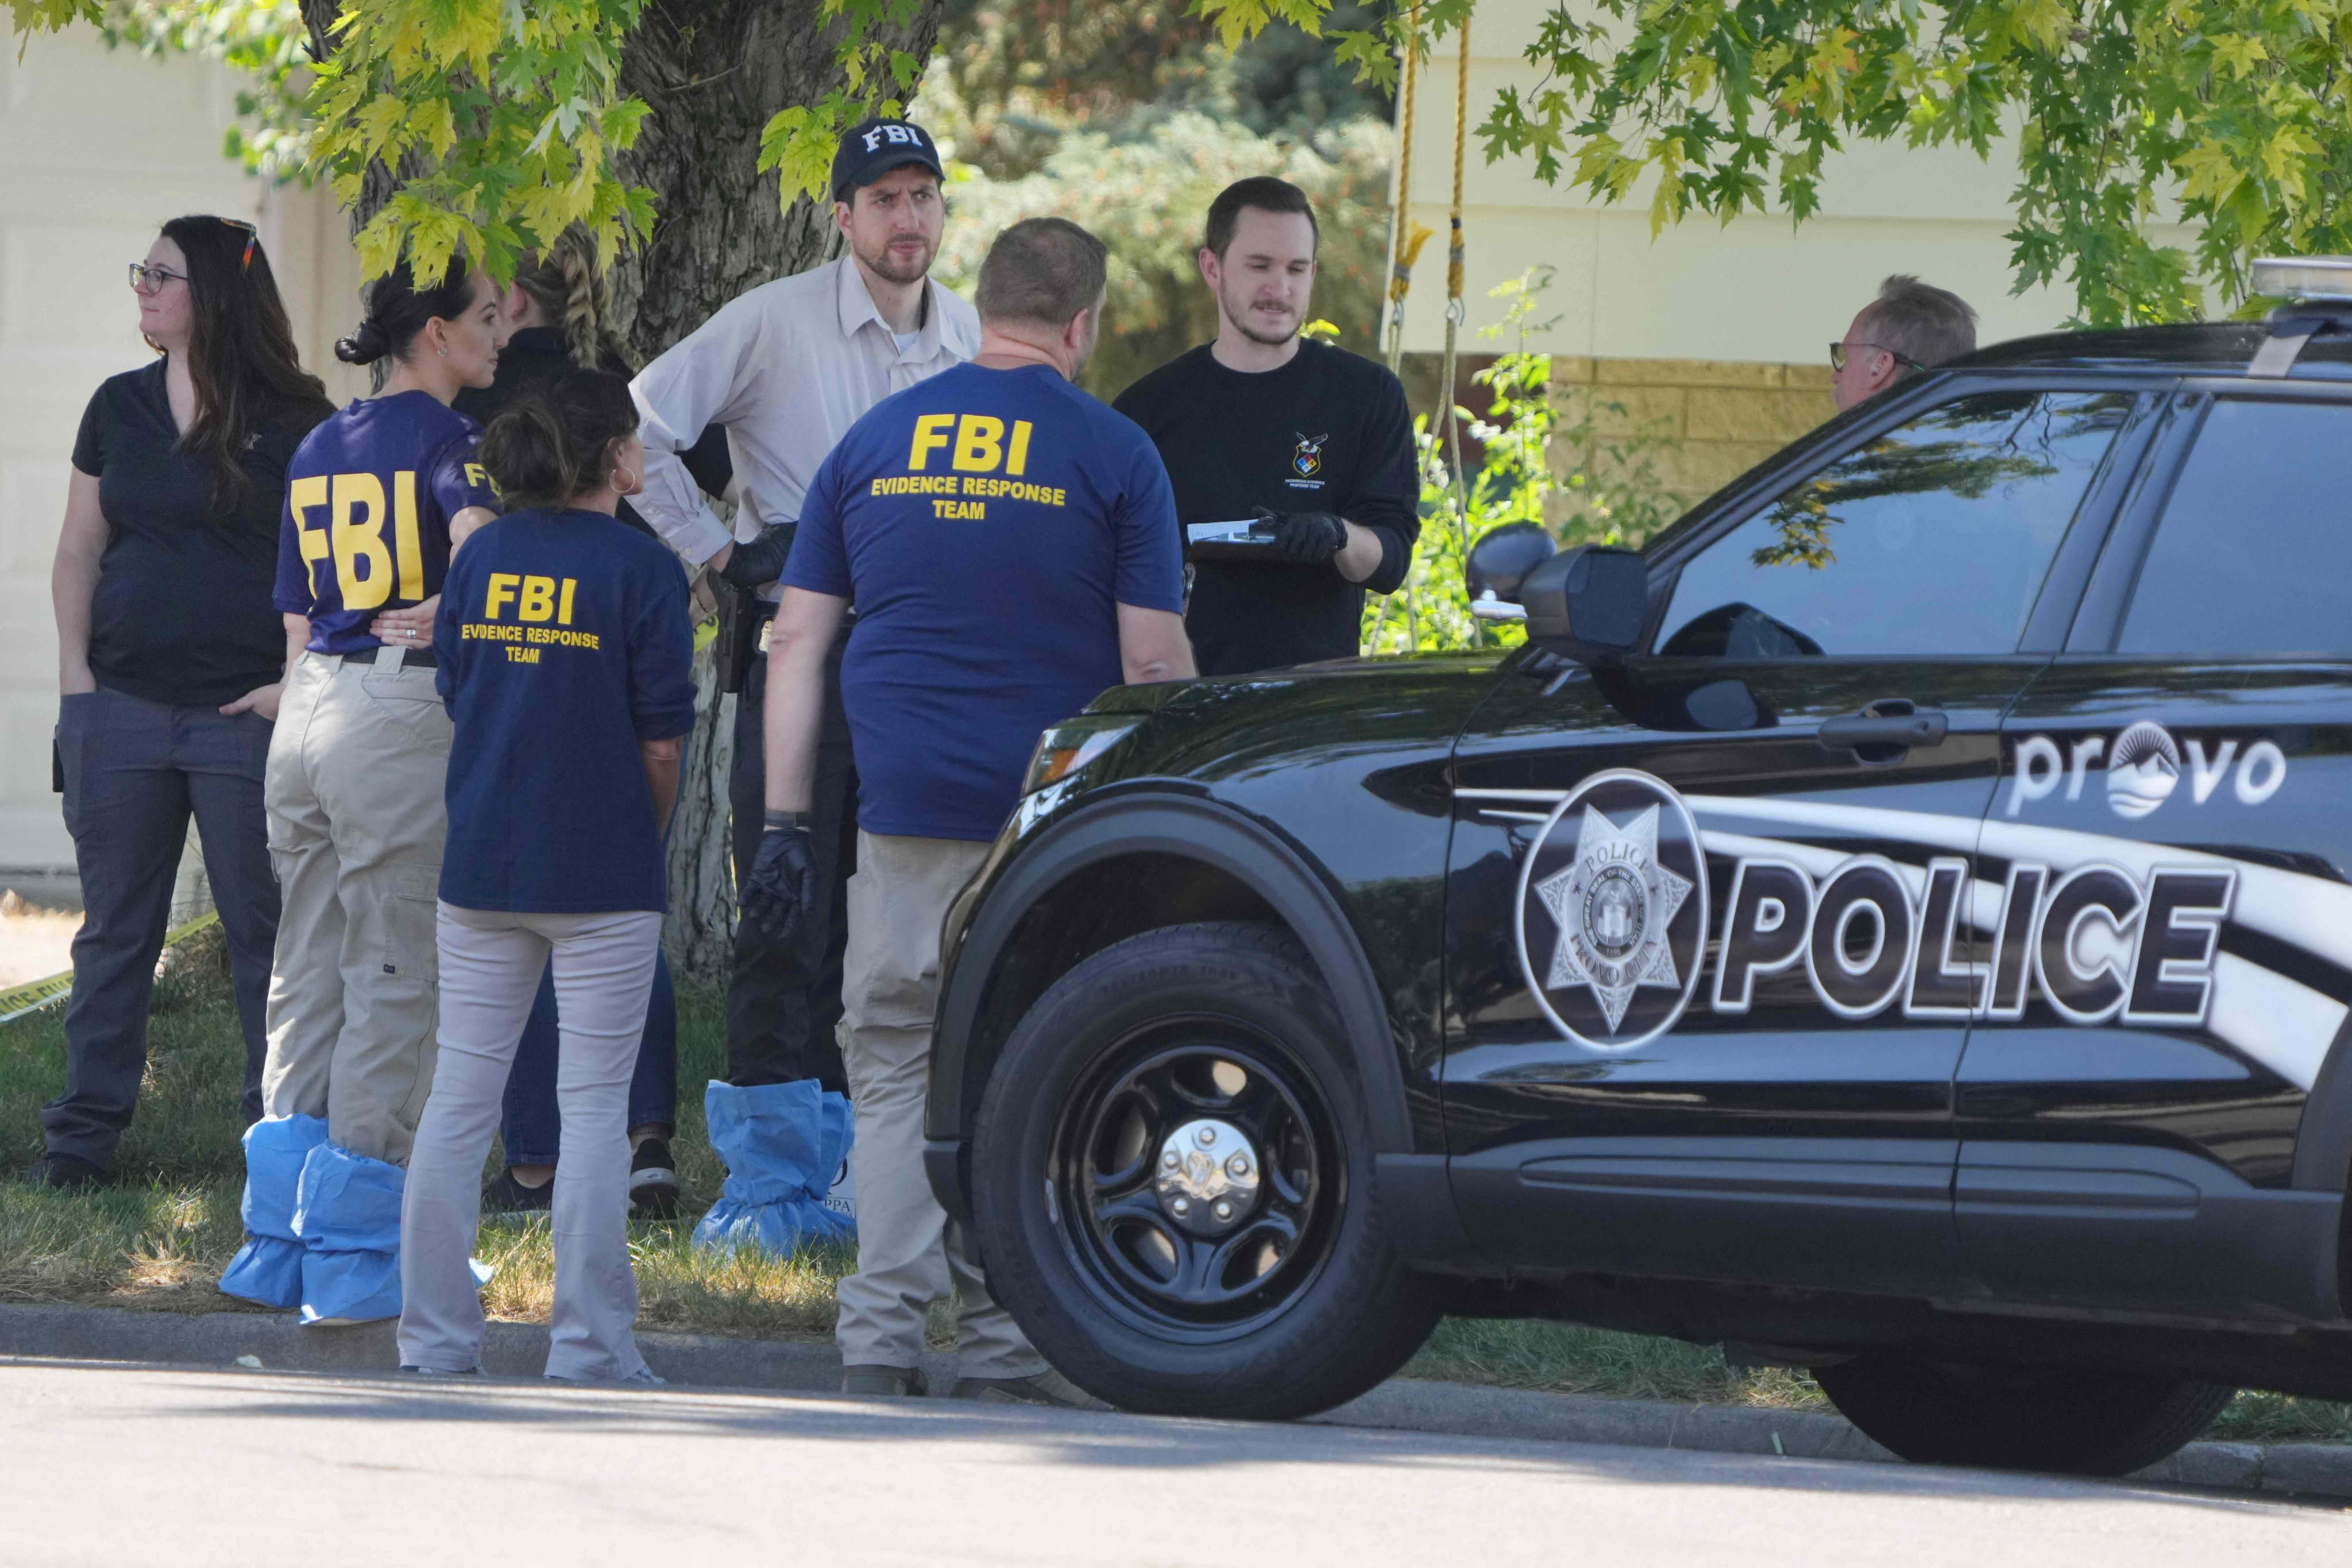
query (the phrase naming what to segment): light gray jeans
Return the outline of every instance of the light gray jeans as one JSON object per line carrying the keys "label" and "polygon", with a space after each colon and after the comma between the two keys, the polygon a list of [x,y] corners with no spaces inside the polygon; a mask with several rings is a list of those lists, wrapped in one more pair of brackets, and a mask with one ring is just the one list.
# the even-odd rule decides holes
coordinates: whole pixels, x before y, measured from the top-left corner
{"label": "light gray jeans", "polygon": [[478,1228],[481,1178],[510,1068],[542,973],[551,965],[561,1022],[557,1094],[562,1128],[551,1210],[556,1271],[547,1376],[575,1380],[622,1379],[645,1370],[632,1334],[638,1300],[626,1244],[628,1162],[626,1100],[647,1009],[663,917],[657,910],[557,915],[474,910],[440,903],[437,914],[440,987],[437,1065],[408,1164],[402,1220],[403,1311],[396,1338],[402,1364],[454,1372],[477,1368],[486,1324],[468,1259]]}
{"label": "light gray jeans", "polygon": [[982,1378],[1025,1377],[1045,1367],[1007,1311],[994,1301],[929,1187],[922,1164],[923,1112],[939,987],[940,933],[948,907],[979,868],[990,847],[984,843],[869,834],[859,831],[856,870],[850,880],[840,1038],[856,1118],[849,1163],[856,1186],[857,1270],[838,1284],[836,1338],[845,1365],[916,1366],[924,1346],[929,1305],[952,1291],[958,1302],[959,1375]]}

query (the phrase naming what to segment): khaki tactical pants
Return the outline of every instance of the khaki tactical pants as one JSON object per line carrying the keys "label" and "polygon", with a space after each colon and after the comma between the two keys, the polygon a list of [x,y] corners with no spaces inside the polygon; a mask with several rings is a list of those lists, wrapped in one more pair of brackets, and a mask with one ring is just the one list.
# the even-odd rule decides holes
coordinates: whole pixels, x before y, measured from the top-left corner
{"label": "khaki tactical pants", "polygon": [[837,1341],[845,1365],[917,1366],[924,1345],[928,1306],[952,1289],[959,1302],[958,1347],[961,1376],[996,1378],[1031,1376],[1045,1366],[1005,1310],[990,1297],[982,1276],[965,1256],[926,1179],[922,1163],[924,1103],[939,982],[940,933],[947,907],[977,871],[990,847],[984,843],[877,835],[859,831],[856,870],[847,886],[848,920],[840,1039],[856,1115],[850,1164],[856,1184],[859,1267],[838,1286]]}
{"label": "khaki tactical pants", "polygon": [[430,1088],[436,1016],[436,896],[446,834],[444,793],[452,731],[430,668],[404,667],[404,650],[384,648],[372,666],[306,651],[287,678],[265,780],[269,846],[280,887],[282,905],[267,1006],[268,1059],[262,1085],[266,1115],[310,1114],[326,1120],[331,1142],[357,1154],[404,1165]]}

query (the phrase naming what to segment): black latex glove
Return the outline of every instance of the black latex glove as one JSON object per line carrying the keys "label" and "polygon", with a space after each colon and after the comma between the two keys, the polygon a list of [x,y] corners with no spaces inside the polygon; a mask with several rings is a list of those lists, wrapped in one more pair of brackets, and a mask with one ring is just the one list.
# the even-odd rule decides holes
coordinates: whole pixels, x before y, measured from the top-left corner
{"label": "black latex glove", "polygon": [[788,944],[803,928],[817,894],[812,837],[803,814],[793,814],[782,824],[772,816],[759,844],[749,880],[740,891],[741,921],[764,942],[778,945]]}
{"label": "black latex glove", "polygon": [[767,527],[752,540],[735,543],[727,564],[718,572],[721,579],[737,589],[748,591],[778,580],[785,567],[794,531],[793,524],[782,524]]}
{"label": "black latex glove", "polygon": [[1327,512],[1300,512],[1276,513],[1262,507],[1256,510],[1259,522],[1271,525],[1275,552],[1286,559],[1310,564],[1327,564],[1347,542],[1346,526],[1340,518]]}

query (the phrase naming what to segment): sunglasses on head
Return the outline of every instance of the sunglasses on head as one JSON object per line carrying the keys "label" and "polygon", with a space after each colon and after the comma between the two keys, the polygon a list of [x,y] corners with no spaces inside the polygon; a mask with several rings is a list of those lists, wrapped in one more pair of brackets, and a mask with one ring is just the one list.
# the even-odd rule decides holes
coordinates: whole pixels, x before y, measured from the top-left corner
{"label": "sunglasses on head", "polygon": [[215,220],[226,226],[243,233],[246,237],[240,265],[242,269],[249,269],[257,239],[257,226],[251,222],[224,217]]}

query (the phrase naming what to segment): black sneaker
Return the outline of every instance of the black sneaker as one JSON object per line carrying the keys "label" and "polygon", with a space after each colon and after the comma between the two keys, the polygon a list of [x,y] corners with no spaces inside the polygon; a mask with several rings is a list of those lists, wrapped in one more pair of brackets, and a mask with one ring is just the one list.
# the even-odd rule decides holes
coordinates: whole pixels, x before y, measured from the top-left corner
{"label": "black sneaker", "polygon": [[679,1185],[667,1141],[657,1137],[647,1140],[636,1149],[632,1161],[629,1191],[633,1214],[639,1218],[666,1219],[676,1217],[679,1205]]}
{"label": "black sneaker", "polygon": [[509,1167],[484,1188],[480,1207],[485,1214],[519,1214],[549,1212],[551,1207],[553,1180],[535,1187],[525,1185],[517,1179]]}
{"label": "black sneaker", "polygon": [[110,1171],[81,1157],[70,1153],[59,1152],[50,1154],[32,1167],[26,1177],[28,1185],[54,1190],[83,1191],[112,1184]]}

